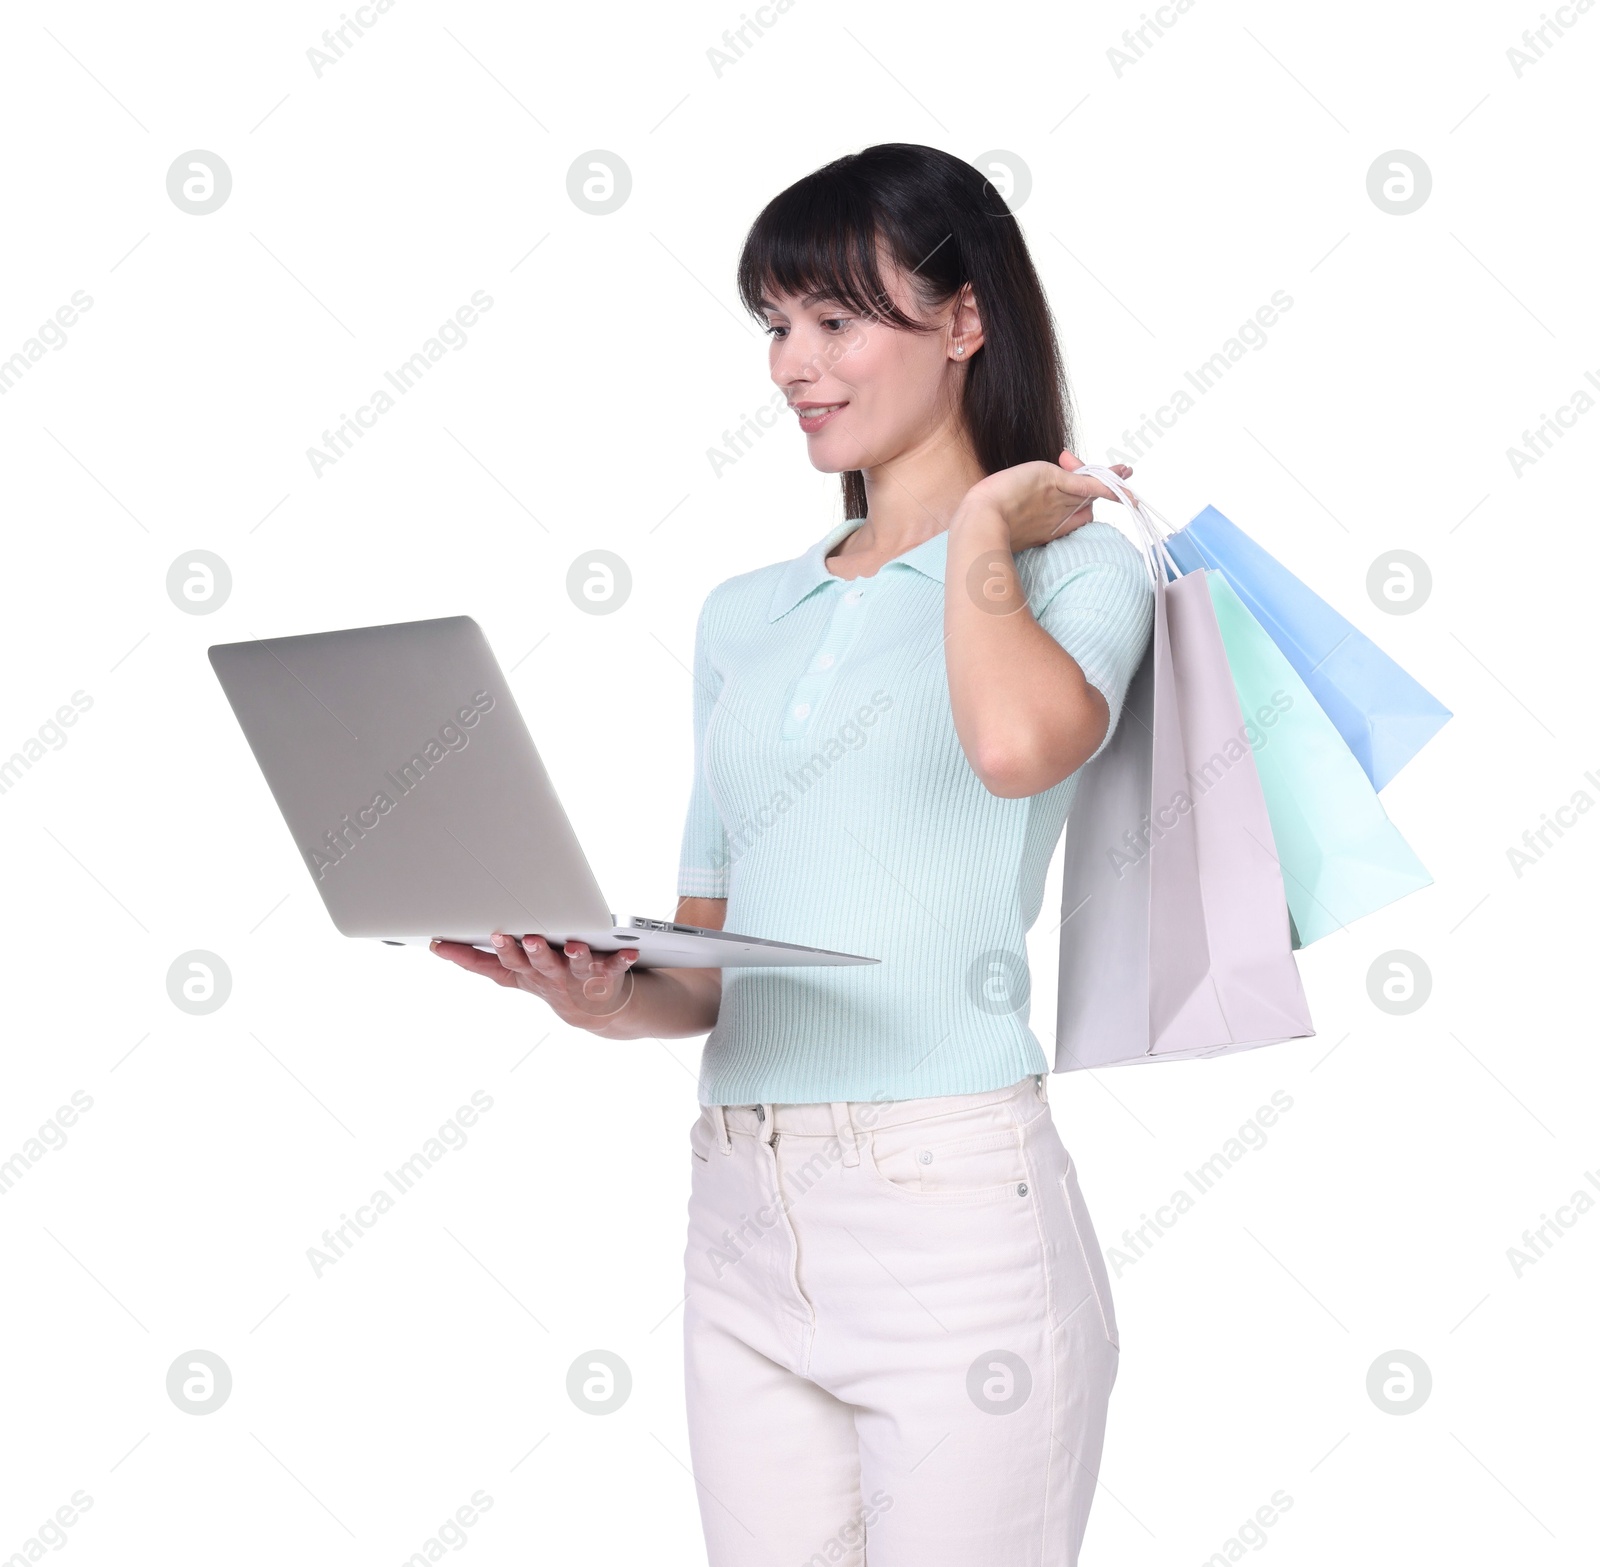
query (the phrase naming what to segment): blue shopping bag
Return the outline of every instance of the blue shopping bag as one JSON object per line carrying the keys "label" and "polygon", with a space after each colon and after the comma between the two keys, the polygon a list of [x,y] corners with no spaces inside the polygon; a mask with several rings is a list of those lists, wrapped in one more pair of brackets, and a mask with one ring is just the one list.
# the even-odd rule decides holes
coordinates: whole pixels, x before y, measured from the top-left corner
{"label": "blue shopping bag", "polygon": [[1282,651],[1243,603],[1223,572],[1204,571],[1238,698],[1265,801],[1291,921],[1291,947],[1301,948],[1431,883],[1432,878],[1390,819],[1362,766]]}
{"label": "blue shopping bag", "polygon": [[1207,566],[1220,571],[1308,687],[1366,773],[1374,789],[1381,790],[1453,714],[1375,644],[1215,508],[1209,506],[1183,528],[1165,537],[1168,550],[1185,573]]}

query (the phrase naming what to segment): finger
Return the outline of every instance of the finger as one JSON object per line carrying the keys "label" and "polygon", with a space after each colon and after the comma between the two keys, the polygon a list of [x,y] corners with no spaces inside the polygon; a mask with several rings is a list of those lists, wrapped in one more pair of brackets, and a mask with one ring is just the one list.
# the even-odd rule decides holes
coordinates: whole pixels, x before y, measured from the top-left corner
{"label": "finger", "polygon": [[501,985],[516,985],[515,976],[507,972],[494,954],[484,952],[469,944],[435,940],[429,944],[432,952],[464,969],[490,979]]}
{"label": "finger", "polygon": [[[1122,497],[1099,480],[1092,478],[1073,475],[1062,478],[1062,484],[1069,495],[1085,496],[1088,500],[1103,499],[1121,502]],[[1137,502],[1138,498],[1130,489],[1127,493]]]}
{"label": "finger", "polygon": [[592,972],[599,960],[586,943],[579,940],[567,940],[563,949],[572,972],[582,977]]}
{"label": "finger", "polygon": [[591,1017],[604,1017],[612,1015],[621,1010],[631,998],[634,982],[629,964],[616,971],[608,967],[604,972],[584,979],[575,991],[569,991],[574,1005],[583,1013]]}
{"label": "finger", "polygon": [[587,1002],[605,1002],[619,989],[638,955],[638,949],[624,949],[608,954],[596,954],[582,942],[568,944],[578,950],[569,958],[571,976],[576,988]]}
{"label": "finger", "polygon": [[[1064,451],[1059,461],[1059,465],[1068,472],[1072,472],[1084,466],[1070,451]],[[1108,465],[1121,478],[1125,479],[1131,477],[1132,469],[1129,465],[1121,463]]]}
{"label": "finger", "polygon": [[521,943],[516,937],[498,931],[490,934],[497,958],[507,971],[513,974],[531,974],[533,970]]}
{"label": "finger", "polygon": [[585,995],[592,994],[591,986],[602,981],[610,992],[619,987],[639,956],[638,949],[622,949],[593,962],[590,978],[584,982]]}
{"label": "finger", "polygon": [[[1088,494],[1091,499],[1096,498],[1121,501],[1121,497],[1098,480],[1086,477],[1065,486],[1070,494]],[[1069,475],[1084,466],[1071,451],[1063,451],[1058,464]],[[1125,464],[1110,464],[1110,469],[1123,479],[1131,478],[1132,468]],[[1093,486],[1087,492],[1082,486]],[[1132,496],[1137,503],[1138,497]]]}
{"label": "finger", "polygon": [[1057,531],[1070,531],[1083,523],[1092,519],[1092,499],[1084,499],[1071,509],[1062,520]]}
{"label": "finger", "polygon": [[521,947],[525,956],[536,972],[549,979],[558,981],[565,977],[566,963],[551,947],[545,938],[535,933],[521,937]]}
{"label": "finger", "polygon": [[571,978],[585,997],[604,997],[610,989],[611,981],[603,956],[595,954],[585,942],[570,939],[564,946]]}

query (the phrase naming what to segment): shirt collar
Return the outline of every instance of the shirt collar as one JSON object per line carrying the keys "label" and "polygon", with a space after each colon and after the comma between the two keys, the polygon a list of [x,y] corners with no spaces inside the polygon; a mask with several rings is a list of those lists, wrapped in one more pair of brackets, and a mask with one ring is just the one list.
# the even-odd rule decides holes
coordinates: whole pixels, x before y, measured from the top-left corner
{"label": "shirt collar", "polygon": [[[824,559],[832,549],[864,522],[864,518],[854,518],[838,523],[801,555],[785,563],[779,574],[769,608],[769,621],[776,621],[825,583],[841,583],[845,580],[828,570]],[[881,570],[896,566],[908,567],[943,585],[945,575],[947,534],[942,531],[887,562]]]}

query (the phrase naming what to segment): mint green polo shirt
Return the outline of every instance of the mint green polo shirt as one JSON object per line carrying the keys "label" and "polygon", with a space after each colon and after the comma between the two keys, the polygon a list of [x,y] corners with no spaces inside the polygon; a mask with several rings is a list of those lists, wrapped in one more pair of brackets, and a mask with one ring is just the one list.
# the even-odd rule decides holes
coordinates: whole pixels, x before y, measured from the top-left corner
{"label": "mint green polo shirt", "polygon": [[[734,576],[710,591],[698,617],[694,661],[694,779],[681,846],[678,895],[727,899],[727,930],[875,957],[876,966],[724,969],[719,1017],[704,1046],[699,1084],[701,1104],[802,1103],[955,1095],[1002,1087],[1051,1067],[1028,1022],[1030,988],[1025,936],[1039,915],[1048,862],[1067,818],[1082,770],[1032,798],[996,798],[971,770],[953,724],[944,654],[944,532],[885,563],[874,576],[842,579],[827,571],[823,557],[864,519],[844,520],[797,558]],[[1149,642],[1154,592],[1141,553],[1111,524],[1095,521],[1014,558],[1030,611],[1105,696],[1114,732],[1126,690]]]}

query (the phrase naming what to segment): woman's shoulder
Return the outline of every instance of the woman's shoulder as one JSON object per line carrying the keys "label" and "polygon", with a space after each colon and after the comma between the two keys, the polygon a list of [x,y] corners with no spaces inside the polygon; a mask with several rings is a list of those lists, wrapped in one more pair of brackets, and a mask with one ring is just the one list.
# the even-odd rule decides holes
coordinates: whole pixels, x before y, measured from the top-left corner
{"label": "woman's shoulder", "polygon": [[781,561],[760,566],[723,578],[706,592],[698,614],[701,623],[715,630],[731,629],[745,623],[765,622],[768,608],[778,583],[791,562]]}
{"label": "woman's shoulder", "polygon": [[753,628],[764,625],[807,594],[816,585],[822,554],[858,524],[857,520],[834,525],[822,539],[814,541],[797,556],[764,564],[728,577],[714,585],[705,596],[700,614],[702,618],[724,628],[746,620]]}
{"label": "woman's shoulder", "polygon": [[1050,597],[1065,582],[1083,573],[1108,574],[1149,581],[1145,557],[1120,529],[1108,522],[1092,520],[1045,544],[1022,552],[1016,557],[1019,577],[1031,603]]}

